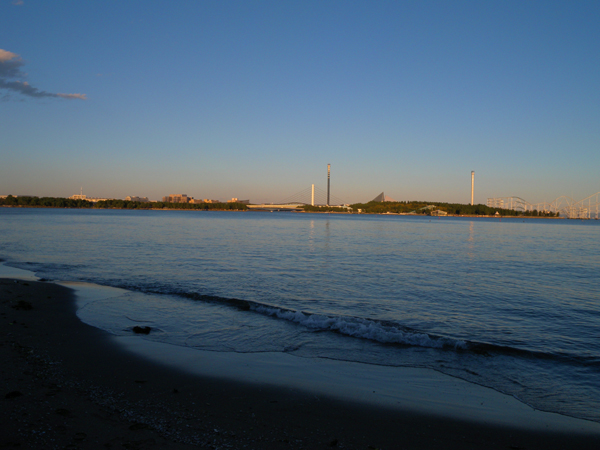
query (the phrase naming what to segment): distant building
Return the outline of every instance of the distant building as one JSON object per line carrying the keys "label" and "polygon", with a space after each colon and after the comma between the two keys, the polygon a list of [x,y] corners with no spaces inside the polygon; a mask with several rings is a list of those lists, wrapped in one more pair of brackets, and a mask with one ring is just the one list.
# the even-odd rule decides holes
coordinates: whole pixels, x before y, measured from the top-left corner
{"label": "distant building", "polygon": [[188,197],[187,194],[173,194],[175,195],[170,195],[162,198],[162,201],[168,203],[189,203],[193,198]]}
{"label": "distant building", "polygon": [[[166,196],[162,198],[162,201],[166,203],[190,203],[194,204],[213,203],[221,203],[221,200],[209,199],[195,199],[192,197],[188,197],[187,194],[176,194],[174,195]],[[241,200],[243,201],[235,200],[240,203],[244,202],[248,202],[250,201]]]}
{"label": "distant building", "polygon": [[395,200],[390,197],[387,196],[382,192],[372,200],[370,201],[373,202],[395,202]]}
{"label": "distant building", "polygon": [[76,194],[69,197],[69,199],[78,200],[86,200],[87,198],[87,196],[83,194],[83,189],[81,186],[80,194]]}
{"label": "distant building", "polygon": [[95,197],[88,197],[85,195],[81,193],[82,194],[76,194],[69,197],[69,199],[78,200],[83,200],[94,203],[102,201],[112,200],[114,199]]}
{"label": "distant building", "polygon": [[30,198],[37,197],[39,196],[31,195],[21,195],[10,194],[6,195],[0,195],[0,199],[5,199],[9,197],[9,196],[15,198]]}
{"label": "distant building", "polygon": [[127,201],[142,202],[146,203],[151,201],[146,197],[130,196],[128,196],[123,200]]}
{"label": "distant building", "polygon": [[248,200],[240,200],[237,198],[232,198],[232,199],[227,201],[227,203],[237,203],[244,204],[248,204],[251,202]]}

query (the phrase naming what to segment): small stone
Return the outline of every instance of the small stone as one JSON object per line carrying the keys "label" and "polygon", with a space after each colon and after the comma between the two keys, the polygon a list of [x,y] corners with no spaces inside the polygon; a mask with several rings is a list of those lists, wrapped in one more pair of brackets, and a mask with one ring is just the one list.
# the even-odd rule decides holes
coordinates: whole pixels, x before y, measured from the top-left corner
{"label": "small stone", "polygon": [[5,396],[6,399],[13,399],[19,397],[23,395],[20,391],[12,391],[8,393]]}
{"label": "small stone", "polygon": [[87,437],[86,433],[81,432],[77,432],[73,437],[74,440],[78,441],[82,441],[86,439]]}
{"label": "small stone", "polygon": [[147,326],[142,327],[138,326],[134,326],[132,330],[134,333],[139,334],[149,334],[151,330],[151,327]]}
{"label": "small stone", "polygon": [[17,304],[13,306],[14,309],[21,310],[31,310],[33,307],[31,303],[23,300],[19,300]]}

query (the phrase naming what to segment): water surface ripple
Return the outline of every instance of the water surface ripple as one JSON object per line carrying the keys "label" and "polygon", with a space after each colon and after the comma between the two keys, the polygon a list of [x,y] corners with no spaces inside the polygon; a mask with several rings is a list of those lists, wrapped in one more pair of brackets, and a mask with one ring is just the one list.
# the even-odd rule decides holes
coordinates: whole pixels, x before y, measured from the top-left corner
{"label": "water surface ripple", "polygon": [[45,279],[83,281],[127,289],[124,295],[91,303],[78,312],[83,319],[116,334],[128,333],[134,324],[150,324],[158,331],[147,338],[213,351],[255,352],[280,351],[303,357],[320,357],[385,365],[427,367],[508,393],[537,408],[600,422],[600,290],[598,280],[600,257],[597,248],[600,229],[599,221],[524,219],[484,219],[242,212],[79,210],[0,208],[0,255],[9,265],[33,271]]}

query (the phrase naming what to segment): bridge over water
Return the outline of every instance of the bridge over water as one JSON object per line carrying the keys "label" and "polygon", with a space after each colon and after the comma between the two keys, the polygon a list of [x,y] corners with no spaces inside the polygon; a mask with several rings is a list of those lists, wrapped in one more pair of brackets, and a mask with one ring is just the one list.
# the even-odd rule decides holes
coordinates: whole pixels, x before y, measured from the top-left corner
{"label": "bridge over water", "polygon": [[252,204],[246,205],[248,209],[254,210],[273,211],[299,211],[303,210],[304,204],[296,203],[292,203],[288,204]]}
{"label": "bridge over water", "polygon": [[[264,204],[246,205],[250,209],[259,210],[282,211],[302,210],[305,205],[320,206],[327,206],[327,192],[313,185],[274,204]],[[329,196],[331,200],[329,206],[341,206],[345,203],[340,199],[332,195]]]}

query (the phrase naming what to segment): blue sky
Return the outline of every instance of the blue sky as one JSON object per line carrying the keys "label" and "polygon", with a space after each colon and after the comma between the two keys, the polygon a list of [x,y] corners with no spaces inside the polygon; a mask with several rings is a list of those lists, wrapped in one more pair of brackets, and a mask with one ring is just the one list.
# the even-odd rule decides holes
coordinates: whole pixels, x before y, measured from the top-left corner
{"label": "blue sky", "polygon": [[349,203],[370,200],[382,191],[396,200],[470,202],[470,171],[475,170],[475,202],[484,203],[488,197],[519,196],[531,202],[550,201],[563,194],[579,199],[600,191],[600,2],[596,1],[205,1],[0,1],[0,162],[0,194],[70,196],[82,187],[86,195],[121,198],[134,194],[158,199],[167,194],[184,193],[197,198],[237,198],[276,202],[314,185],[325,190],[327,162],[332,164],[332,195]]}

